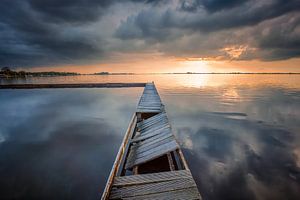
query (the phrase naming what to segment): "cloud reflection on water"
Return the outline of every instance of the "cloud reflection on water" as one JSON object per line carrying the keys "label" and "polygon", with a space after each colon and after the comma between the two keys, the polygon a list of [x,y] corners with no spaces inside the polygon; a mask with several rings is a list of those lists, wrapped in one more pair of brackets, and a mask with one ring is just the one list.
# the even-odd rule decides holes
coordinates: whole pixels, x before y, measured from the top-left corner
{"label": "cloud reflection on water", "polygon": [[291,93],[281,88],[253,88],[241,87],[237,88],[242,101],[231,100],[232,106],[226,106],[222,104],[224,96],[219,93],[227,88],[222,88],[189,89],[187,95],[180,90],[181,95],[176,96],[165,93],[163,95],[170,118],[178,139],[183,147],[187,158],[201,193],[205,199],[298,199],[300,192],[300,170],[295,153],[300,142],[299,130],[300,118],[299,112],[300,102],[293,99],[300,91]]}
{"label": "cloud reflection on water", "polygon": [[1,136],[6,139],[0,143],[0,183],[1,188],[0,199],[96,199],[104,188],[107,178],[124,133],[136,104],[137,97],[142,89],[131,89],[120,91],[120,89],[109,90],[101,89],[69,89],[65,90],[35,90],[27,91],[21,90],[13,91],[9,90],[0,92],[1,106],[0,127]]}

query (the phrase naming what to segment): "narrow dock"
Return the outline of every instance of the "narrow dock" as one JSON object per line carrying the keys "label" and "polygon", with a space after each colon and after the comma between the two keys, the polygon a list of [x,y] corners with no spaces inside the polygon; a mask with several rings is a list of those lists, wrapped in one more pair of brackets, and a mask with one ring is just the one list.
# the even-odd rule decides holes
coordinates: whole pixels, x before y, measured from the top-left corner
{"label": "narrow dock", "polygon": [[44,89],[63,88],[115,88],[134,87],[145,87],[146,83],[63,83],[59,84],[55,83],[56,84],[52,84],[46,83],[48,84],[0,84],[0,89]]}
{"label": "narrow dock", "polygon": [[132,199],[136,200],[143,199],[184,199],[188,200],[197,199],[202,199],[183,154],[174,136],[166,113],[154,83],[146,83],[143,93],[138,104],[137,110],[134,114],[124,137],[110,174],[104,191],[101,200],[116,199]]}

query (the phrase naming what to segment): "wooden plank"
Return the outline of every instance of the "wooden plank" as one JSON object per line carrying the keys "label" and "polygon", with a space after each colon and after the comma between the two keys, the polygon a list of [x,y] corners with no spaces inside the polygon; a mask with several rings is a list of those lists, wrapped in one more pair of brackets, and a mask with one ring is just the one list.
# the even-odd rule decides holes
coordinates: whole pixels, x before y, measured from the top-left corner
{"label": "wooden plank", "polygon": [[148,110],[160,108],[162,107],[162,104],[152,105],[150,105],[146,103],[142,104],[141,103],[138,107],[138,109],[150,109]]}
{"label": "wooden plank", "polygon": [[154,116],[150,118],[138,123],[137,126],[139,129],[143,129],[143,128],[151,126],[162,121],[168,121],[168,119],[164,113],[162,115],[160,114]]}
{"label": "wooden plank", "polygon": [[137,124],[138,127],[141,126],[145,125],[152,122],[156,121],[161,118],[166,118],[166,116],[165,112],[161,112],[160,114],[157,114],[147,119],[142,121]]}
{"label": "wooden plank", "polygon": [[167,134],[169,135],[158,135],[150,138],[146,140],[140,142],[133,145],[133,147],[137,146],[141,148],[147,148],[147,146],[150,146],[161,141],[161,140],[165,140],[168,139],[173,140],[174,138],[175,137],[171,134]]}
{"label": "wooden plank", "polygon": [[174,138],[173,134],[170,131],[170,134],[159,134],[145,140],[139,141],[138,143],[134,143],[136,144],[146,146],[149,144],[149,145],[155,142],[159,142],[159,141],[164,139],[170,137]]}
{"label": "wooden plank", "polygon": [[150,151],[139,154],[135,154],[133,158],[129,160],[125,167],[127,168],[125,169],[129,169],[136,165],[139,165],[146,162],[150,161],[163,155],[169,152],[174,151],[179,148],[175,140],[171,142],[166,144],[160,147],[153,149]]}
{"label": "wooden plank", "polygon": [[138,107],[137,112],[138,113],[157,113],[162,111],[162,110],[161,106],[160,108],[154,109],[139,109]]}
{"label": "wooden plank", "polygon": [[[174,139],[168,142],[163,144],[159,146],[155,146],[154,148],[148,148],[147,151],[143,151],[143,149],[140,151],[139,151],[133,146],[131,146],[129,154],[127,158],[126,169],[127,169],[131,168],[136,159],[141,158],[141,155],[145,156],[151,153],[153,154],[153,151],[159,151],[162,146],[163,145],[169,145],[169,143],[174,141]],[[163,153],[168,151],[166,151],[161,151],[160,155],[161,155],[165,154]],[[168,147],[168,149],[172,148],[168,146],[164,146],[164,147]],[[172,136],[172,134],[168,135],[171,136]],[[154,154],[157,155],[157,154],[158,153]],[[147,156],[150,157],[152,156]]]}
{"label": "wooden plank", "polygon": [[141,135],[140,136],[135,138],[135,139],[142,138],[148,138],[158,134],[155,133],[162,134],[168,134],[168,133],[172,134],[172,132],[169,124],[163,124],[161,125],[160,125],[154,128],[150,129],[145,132],[141,132]]}
{"label": "wooden plank", "polygon": [[131,143],[135,142],[139,142],[139,141],[147,139],[159,134],[172,134],[169,125],[164,125],[166,126],[157,127],[159,128],[154,130],[148,131],[149,132],[142,134],[141,132],[141,135],[131,140]]}
{"label": "wooden plank", "polygon": [[151,143],[153,144],[145,146],[141,145],[138,145],[138,144],[131,147],[130,152],[127,159],[129,163],[138,158],[138,155],[142,154],[140,153],[149,152],[151,150],[152,150],[170,142],[174,141],[174,139],[171,134],[171,137],[169,137],[163,140],[156,143]]}
{"label": "wooden plank", "polygon": [[161,102],[161,100],[157,91],[153,83],[147,83],[145,86],[143,93],[139,101],[137,109],[137,112],[152,113],[158,112],[162,111],[163,106]]}
{"label": "wooden plank", "polygon": [[167,119],[161,119],[161,120],[154,122],[153,123],[153,124],[146,125],[141,127],[139,127],[139,129],[141,132],[145,132],[152,129],[156,129],[157,126],[163,125],[167,125],[169,124]]}
{"label": "wooden plank", "polygon": [[135,144],[131,146],[130,152],[127,159],[129,163],[130,162],[133,162],[130,160],[135,159],[135,151],[138,145],[139,146],[143,146],[142,149],[143,147],[144,149],[144,145],[146,149],[148,145],[152,145],[153,143],[157,142],[161,139],[162,140],[169,137],[173,139],[174,141],[174,138],[172,134],[171,133],[166,135],[160,136],[161,135],[153,136],[153,137],[148,139]]}
{"label": "wooden plank", "polygon": [[160,129],[164,127],[170,127],[169,123],[166,121],[162,121],[162,122],[155,125],[156,126],[146,127],[142,129],[139,129],[142,134],[145,135],[152,132],[153,131]]}
{"label": "wooden plank", "polygon": [[137,113],[158,113],[162,111],[163,109],[163,107],[158,107],[154,109],[141,108],[137,108]]}
{"label": "wooden plank", "polygon": [[196,187],[194,180],[190,179],[182,179],[180,180],[172,180],[164,182],[152,183],[139,185],[135,185],[126,187],[117,187],[113,186],[111,192],[110,199],[116,199],[132,197],[142,195],[153,194],[162,192],[173,191],[183,189]]}
{"label": "wooden plank", "polygon": [[163,121],[163,122],[155,124],[155,126],[148,127],[142,128],[144,129],[139,129],[139,130],[143,136],[144,135],[150,134],[154,131],[155,131],[163,129],[170,129],[170,126],[168,122],[167,121]]}
{"label": "wooden plank", "polygon": [[174,139],[171,134],[170,136],[167,137],[160,140],[156,140],[153,142],[149,143],[139,144],[133,145],[131,151],[135,151],[136,154],[147,151],[154,148],[164,144],[168,142],[170,142],[174,140]]}
{"label": "wooden plank", "polygon": [[164,192],[152,194],[143,195],[126,198],[122,198],[125,200],[154,200],[152,199],[161,200],[175,200],[173,199],[180,200],[201,200],[201,196],[199,194],[197,187],[192,187],[190,188],[183,189],[177,190]]}
{"label": "wooden plank", "polygon": [[168,153],[170,149],[174,149],[174,148],[178,147],[178,146],[175,140],[171,140],[173,141],[168,142],[154,148],[150,149],[147,151],[135,154],[137,159],[150,156],[156,152],[160,152],[161,154],[162,155]]}
{"label": "wooden plank", "polygon": [[148,154],[148,155],[142,157],[137,154],[133,153],[129,155],[125,166],[126,169],[131,169],[133,166],[142,164],[152,160],[161,156],[169,152],[176,150],[178,148],[175,146],[166,146],[169,148],[165,148],[164,151],[152,151],[152,154]]}
{"label": "wooden plank", "polygon": [[157,109],[155,108],[160,107],[163,105],[158,103],[156,104],[151,104],[147,102],[146,102],[142,104],[140,104],[138,108],[143,108],[152,109],[150,108]]}
{"label": "wooden plank", "polygon": [[151,183],[167,181],[179,179],[189,178],[190,179],[192,178],[191,174],[189,170],[180,170],[176,171],[162,172],[156,173],[144,174],[116,177],[113,183],[114,186],[119,186],[136,185],[140,184]]}
{"label": "wooden plank", "polygon": [[151,133],[152,132],[148,133],[150,134],[142,135],[131,140],[131,143],[136,143],[145,141],[147,140],[148,142],[151,138],[156,137],[156,138],[161,137],[165,135],[169,136],[172,135],[171,130],[167,128],[163,128],[156,130]]}
{"label": "wooden plank", "polygon": [[138,123],[137,122],[137,127],[139,127],[143,125],[144,124],[146,124],[152,121],[162,117],[166,115],[165,112],[162,112],[162,113],[155,115],[149,118]]}

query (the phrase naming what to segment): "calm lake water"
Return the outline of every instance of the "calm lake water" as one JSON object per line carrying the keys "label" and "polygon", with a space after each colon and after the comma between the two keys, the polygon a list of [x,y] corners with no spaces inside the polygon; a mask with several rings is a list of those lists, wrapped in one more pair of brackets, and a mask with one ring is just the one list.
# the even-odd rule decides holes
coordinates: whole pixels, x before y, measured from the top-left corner
{"label": "calm lake water", "polygon": [[[123,76],[112,75],[108,76],[88,76],[37,78],[12,80],[0,80],[0,84],[13,83],[72,83],[95,82],[136,82],[155,81],[157,87],[164,103],[175,134],[183,150],[199,189],[204,199],[210,200],[221,199],[299,199],[300,193],[300,75],[135,75]],[[144,88],[127,88],[123,89],[46,89],[24,90],[0,90],[0,199],[96,199],[100,197],[123,136],[142,92]]]}

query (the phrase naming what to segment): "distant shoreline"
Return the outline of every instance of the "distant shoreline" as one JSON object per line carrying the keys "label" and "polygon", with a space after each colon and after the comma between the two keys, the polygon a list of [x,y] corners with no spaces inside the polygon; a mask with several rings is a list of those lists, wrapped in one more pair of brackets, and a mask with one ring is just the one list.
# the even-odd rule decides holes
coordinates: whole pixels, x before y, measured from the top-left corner
{"label": "distant shoreline", "polygon": [[43,78],[52,77],[58,77],[77,76],[114,76],[118,75],[121,76],[144,75],[300,75],[300,73],[132,73],[128,74],[118,73],[112,73],[104,75],[94,74],[67,74],[61,75],[63,74],[49,75],[40,74],[32,75],[21,75],[23,76],[15,75],[11,76],[1,75],[0,73],[0,79],[7,79],[22,78],[27,79],[25,78],[39,77]]}
{"label": "distant shoreline", "polygon": [[205,74],[212,75],[219,75],[217,74],[226,75],[224,74],[233,75],[300,75],[300,72],[222,72],[174,72],[154,73],[156,72],[150,73],[136,73],[128,72],[130,73],[118,72],[113,72],[115,73],[107,72],[102,72],[87,74],[83,74],[72,72],[57,72],[53,71],[47,72],[37,72],[15,71],[11,70],[8,68],[3,68],[0,72],[0,79],[22,78],[39,77],[51,77],[66,76],[70,76],[91,75],[101,76],[118,75],[201,75]]}

